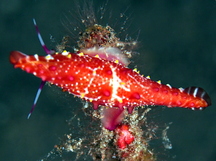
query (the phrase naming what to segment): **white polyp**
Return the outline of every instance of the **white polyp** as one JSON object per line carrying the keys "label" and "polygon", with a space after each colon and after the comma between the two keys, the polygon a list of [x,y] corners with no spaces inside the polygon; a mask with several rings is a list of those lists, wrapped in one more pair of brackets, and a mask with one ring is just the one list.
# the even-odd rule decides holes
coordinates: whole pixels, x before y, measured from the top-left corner
{"label": "white polyp", "polygon": [[172,88],[170,84],[166,84],[166,86],[167,86],[171,89]]}
{"label": "white polyp", "polygon": [[179,89],[181,93],[182,91],[183,93],[184,89],[180,87]]}
{"label": "white polyp", "polygon": [[45,59],[48,60],[53,60],[54,59],[51,55],[47,54],[49,55],[45,56]]}
{"label": "white polyp", "polygon": [[89,55],[93,57],[97,55],[99,56],[99,58],[115,62],[117,59],[119,62],[119,63],[125,66],[128,66],[130,62],[129,61],[127,57],[122,53],[122,51],[117,48],[111,47],[98,47],[100,48],[92,47],[94,48],[82,49],[81,52],[83,52],[85,54]]}
{"label": "white polyp", "polygon": [[39,58],[37,54],[35,54],[34,57],[38,62],[39,60]]}
{"label": "white polyp", "polygon": [[70,53],[66,51],[65,51],[64,50],[61,54],[65,56],[66,56]]}

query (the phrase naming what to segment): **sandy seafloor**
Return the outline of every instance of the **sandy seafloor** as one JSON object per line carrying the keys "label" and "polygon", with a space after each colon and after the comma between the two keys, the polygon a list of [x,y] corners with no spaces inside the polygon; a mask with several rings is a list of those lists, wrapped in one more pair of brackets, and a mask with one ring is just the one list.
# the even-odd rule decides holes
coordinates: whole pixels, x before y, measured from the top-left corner
{"label": "sandy seafloor", "polygon": [[[173,122],[167,133],[174,147],[170,150],[160,152],[166,155],[158,160],[191,161],[214,161],[216,158],[216,116],[216,91],[215,76],[216,70],[216,1],[212,0],[204,1],[199,0],[195,1],[189,0],[185,0],[172,2],[156,0],[157,1],[135,0],[109,0],[105,14],[109,14],[112,9],[112,18],[108,19],[108,15],[101,21],[103,25],[110,24],[118,33],[122,22],[118,22],[121,13],[125,12],[129,17],[128,23],[129,29],[120,36],[128,35],[135,39],[138,37],[139,44],[137,50],[140,54],[133,57],[131,67],[136,67],[140,70],[142,74],[150,75],[153,80],[162,80],[162,83],[168,83],[175,87],[199,86],[203,88],[208,92],[212,99],[212,106],[203,111],[195,111],[178,108],[171,109],[160,107],[154,122],[164,125],[166,123]],[[69,17],[70,21],[76,21],[76,16],[69,15],[67,11],[74,11],[75,7],[71,1],[67,0],[0,0],[0,7],[0,90],[1,91],[0,100],[0,160],[5,161],[32,161],[44,158],[54,145],[59,143],[59,138],[69,131],[68,126],[66,122],[82,105],[80,100],[72,96],[62,92],[57,88],[46,86],[43,91],[38,102],[37,107],[29,121],[26,118],[41,80],[18,69],[14,69],[10,63],[8,57],[11,50],[19,50],[27,54],[33,54],[37,53],[43,55],[44,53],[38,41],[32,21],[32,17],[36,19],[44,39],[48,47],[54,48],[64,35],[70,34],[61,22]],[[96,0],[94,2],[96,8],[104,4]],[[162,143],[154,146],[162,146]],[[51,35],[54,39],[49,39]]]}

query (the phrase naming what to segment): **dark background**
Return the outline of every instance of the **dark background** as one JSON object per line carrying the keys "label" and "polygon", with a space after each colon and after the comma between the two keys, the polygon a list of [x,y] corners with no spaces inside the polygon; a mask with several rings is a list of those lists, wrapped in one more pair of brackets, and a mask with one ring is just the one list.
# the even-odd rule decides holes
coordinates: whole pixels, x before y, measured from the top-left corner
{"label": "dark background", "polygon": [[[154,122],[162,121],[164,123],[173,122],[167,133],[173,145],[173,149],[168,152],[169,157],[165,160],[171,160],[180,161],[184,160],[193,161],[212,161],[216,160],[216,111],[215,107],[216,93],[215,76],[216,54],[216,1],[212,0],[205,1],[199,0],[165,1],[157,0],[153,1],[137,0],[117,0],[113,1],[109,0],[105,14],[109,14],[112,9],[112,19],[105,18],[101,21],[103,25],[110,24],[118,33],[122,24],[120,14],[124,12],[129,17],[128,24],[128,29],[125,33],[120,35],[124,38],[127,34],[135,39],[138,37],[139,44],[137,50],[140,54],[133,56],[131,67],[136,67],[140,70],[142,74],[150,75],[153,80],[161,80],[164,85],[168,83],[175,87],[199,86],[205,89],[210,95],[212,99],[212,106],[203,111],[193,111],[185,109],[177,108],[170,109],[164,108]],[[53,48],[60,41],[62,37],[68,34],[61,22],[69,17],[70,21],[77,21],[67,12],[76,10],[73,2],[68,0],[0,0],[0,51],[1,55],[0,64],[0,151],[0,156],[1,160],[33,161],[44,157],[68,130],[66,120],[70,118],[73,111],[79,110],[78,108],[82,106],[79,99],[74,99],[72,95],[69,95],[54,87],[45,86],[36,108],[30,120],[26,119],[38,87],[40,80],[32,75],[27,74],[19,69],[14,69],[8,60],[9,52],[13,50],[19,50],[27,54],[36,54],[43,55],[44,53],[39,44],[34,27],[31,19],[35,17],[43,37],[48,47]],[[104,3],[94,0],[95,8],[97,8]],[[55,38],[50,40],[50,36]]]}

